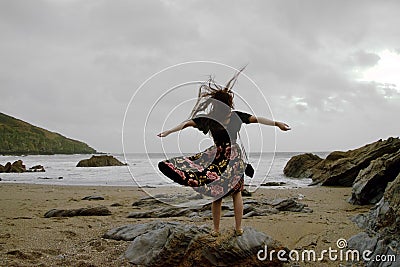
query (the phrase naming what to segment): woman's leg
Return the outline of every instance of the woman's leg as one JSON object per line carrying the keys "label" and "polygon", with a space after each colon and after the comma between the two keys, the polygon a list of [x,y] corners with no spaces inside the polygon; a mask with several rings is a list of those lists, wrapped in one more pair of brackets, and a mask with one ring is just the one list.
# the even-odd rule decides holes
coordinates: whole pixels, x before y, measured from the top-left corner
{"label": "woman's leg", "polygon": [[219,232],[220,220],[221,216],[221,212],[222,198],[219,199],[212,202],[212,212],[214,228],[214,230],[217,234]]}
{"label": "woman's leg", "polygon": [[237,233],[240,233],[242,230],[241,224],[243,215],[243,204],[242,195],[240,191],[238,192],[234,192],[232,195],[234,208],[235,224],[235,229]]}

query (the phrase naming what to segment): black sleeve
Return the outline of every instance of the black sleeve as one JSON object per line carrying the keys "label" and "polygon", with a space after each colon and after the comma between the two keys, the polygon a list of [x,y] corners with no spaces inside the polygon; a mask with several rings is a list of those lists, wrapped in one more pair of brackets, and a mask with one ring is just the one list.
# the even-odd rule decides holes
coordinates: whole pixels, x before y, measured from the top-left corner
{"label": "black sleeve", "polygon": [[191,119],[195,122],[196,126],[193,127],[197,128],[205,134],[207,134],[209,130],[209,125],[208,121],[209,119],[205,117],[196,117]]}
{"label": "black sleeve", "polygon": [[250,123],[249,118],[253,115],[244,112],[236,111],[235,111],[237,115],[238,115],[242,122],[243,123],[248,124]]}

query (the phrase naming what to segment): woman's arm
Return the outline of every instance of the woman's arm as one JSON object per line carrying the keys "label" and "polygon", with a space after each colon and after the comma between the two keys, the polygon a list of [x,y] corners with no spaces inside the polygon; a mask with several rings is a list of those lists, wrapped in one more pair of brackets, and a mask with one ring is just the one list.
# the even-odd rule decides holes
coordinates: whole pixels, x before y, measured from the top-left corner
{"label": "woman's arm", "polygon": [[249,117],[249,122],[252,123],[259,123],[265,125],[272,126],[276,126],[280,128],[280,130],[285,131],[287,131],[291,129],[290,126],[285,123],[277,121],[275,121],[262,117],[257,117],[253,115]]}
{"label": "woman's arm", "polygon": [[196,126],[195,122],[192,120],[187,120],[172,128],[163,132],[158,134],[157,136],[161,137],[165,137],[172,133],[182,130],[190,126],[194,127],[195,126]]}

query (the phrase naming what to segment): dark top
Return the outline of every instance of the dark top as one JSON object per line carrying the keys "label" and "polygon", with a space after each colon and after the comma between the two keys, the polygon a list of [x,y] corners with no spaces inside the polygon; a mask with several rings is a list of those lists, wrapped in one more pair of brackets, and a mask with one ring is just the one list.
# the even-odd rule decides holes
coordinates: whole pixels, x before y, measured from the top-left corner
{"label": "dark top", "polygon": [[215,143],[216,145],[234,142],[237,140],[237,134],[241,128],[241,124],[244,123],[248,124],[250,123],[249,119],[252,115],[243,112],[237,111],[232,111],[231,116],[229,122],[225,125],[223,125],[214,119],[209,116],[205,115],[200,115],[192,119],[195,123],[197,128],[205,134],[209,133],[210,131]]}

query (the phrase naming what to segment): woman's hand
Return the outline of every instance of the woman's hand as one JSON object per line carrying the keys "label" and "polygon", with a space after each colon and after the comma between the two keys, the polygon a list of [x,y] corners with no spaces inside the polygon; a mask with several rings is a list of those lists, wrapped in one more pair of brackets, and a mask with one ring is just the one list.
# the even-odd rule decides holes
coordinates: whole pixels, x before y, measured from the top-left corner
{"label": "woman's hand", "polygon": [[166,131],[165,131],[161,133],[160,133],[156,136],[161,137],[166,137],[167,136],[172,132],[168,130]]}
{"label": "woman's hand", "polygon": [[192,127],[196,126],[195,122],[192,120],[187,120],[172,128],[163,132],[158,134],[157,136],[160,137],[165,137],[172,133],[179,131],[187,127],[192,126]]}
{"label": "woman's hand", "polygon": [[290,126],[285,123],[281,122],[275,122],[275,126],[279,127],[280,130],[285,131],[291,130]]}

